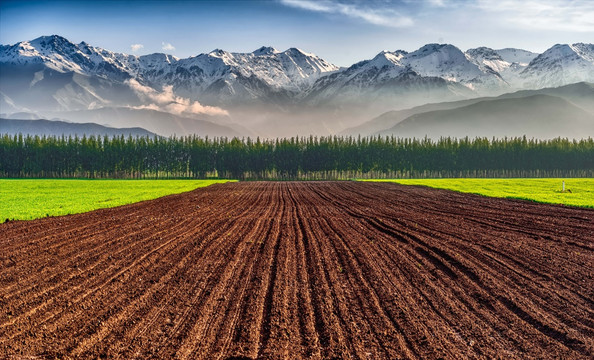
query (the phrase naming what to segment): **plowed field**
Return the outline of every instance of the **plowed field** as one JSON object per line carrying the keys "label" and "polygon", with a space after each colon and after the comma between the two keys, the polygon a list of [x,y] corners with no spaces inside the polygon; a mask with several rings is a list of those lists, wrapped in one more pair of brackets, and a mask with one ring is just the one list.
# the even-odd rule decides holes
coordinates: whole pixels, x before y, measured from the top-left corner
{"label": "plowed field", "polygon": [[594,211],[477,196],[441,190],[382,183],[338,182],[308,183],[244,183],[222,184],[160,199],[78,215],[0,224],[0,358],[118,358],[127,359],[365,358],[378,359],[545,358],[588,359],[594,355]]}

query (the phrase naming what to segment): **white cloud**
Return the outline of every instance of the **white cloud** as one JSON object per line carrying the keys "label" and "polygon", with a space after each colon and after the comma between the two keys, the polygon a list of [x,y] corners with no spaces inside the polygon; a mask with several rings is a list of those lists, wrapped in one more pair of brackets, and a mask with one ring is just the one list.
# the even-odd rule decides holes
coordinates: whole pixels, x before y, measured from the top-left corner
{"label": "white cloud", "polygon": [[594,31],[594,1],[590,0],[576,0],[572,1],[562,0],[528,0],[524,1],[504,0],[477,0],[476,5],[479,9],[489,13],[496,14],[505,22],[519,27],[524,29],[547,30],[582,32],[590,32]]}
{"label": "white cloud", "polygon": [[144,49],[144,45],[142,44],[133,44],[129,47],[131,47],[132,52],[136,52],[142,49],[143,47]]}
{"label": "white cloud", "polygon": [[201,104],[197,101],[191,101],[190,99],[181,97],[174,94],[172,85],[164,86],[161,93],[150,87],[142,85],[135,79],[126,80],[126,84],[142,99],[151,103],[136,108],[156,110],[167,112],[178,115],[193,115],[202,114],[220,116],[225,115],[229,115],[227,111],[219,107],[207,106]]}
{"label": "white cloud", "polygon": [[172,51],[176,49],[175,48],[172,44],[168,43],[162,42],[162,50],[168,51]]}
{"label": "white cloud", "polygon": [[376,25],[390,27],[407,27],[412,26],[414,22],[411,18],[402,15],[398,12],[391,8],[367,7],[362,4],[366,3],[348,3],[326,0],[313,1],[315,0],[280,0],[281,4],[310,11],[332,14],[338,14],[361,20]]}

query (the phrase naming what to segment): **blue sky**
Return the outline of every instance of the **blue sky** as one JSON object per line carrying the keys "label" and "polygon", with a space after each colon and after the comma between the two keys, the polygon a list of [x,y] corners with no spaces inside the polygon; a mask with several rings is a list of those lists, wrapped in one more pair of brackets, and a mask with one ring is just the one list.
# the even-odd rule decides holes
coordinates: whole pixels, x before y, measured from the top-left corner
{"label": "blue sky", "polygon": [[415,50],[428,42],[450,43],[464,50],[472,47],[487,46],[492,48],[515,47],[540,52],[557,43],[593,42],[594,38],[594,0],[373,0],[363,1],[341,0],[195,1],[53,1],[1,0],[0,5],[0,44],[10,44],[44,35],[59,34],[76,43],[83,41],[114,51],[137,54],[164,52],[181,57],[192,56],[218,48],[235,52],[251,52],[264,44],[281,50],[296,46],[341,66],[346,66],[372,57],[382,50]]}

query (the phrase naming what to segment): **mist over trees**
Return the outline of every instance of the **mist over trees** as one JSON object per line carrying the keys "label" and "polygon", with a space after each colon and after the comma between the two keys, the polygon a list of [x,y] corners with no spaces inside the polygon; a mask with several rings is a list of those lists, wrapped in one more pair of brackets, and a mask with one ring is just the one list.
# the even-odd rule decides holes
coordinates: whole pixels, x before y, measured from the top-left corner
{"label": "mist over trees", "polygon": [[0,139],[0,177],[20,178],[202,178],[213,177],[243,179],[329,179],[406,177],[570,177],[594,176],[594,139],[571,140],[559,138],[550,140],[519,138],[490,139],[486,138],[442,138],[438,140],[388,137],[298,137],[269,140],[242,138],[158,137],[46,137],[15,135],[3,135]]}

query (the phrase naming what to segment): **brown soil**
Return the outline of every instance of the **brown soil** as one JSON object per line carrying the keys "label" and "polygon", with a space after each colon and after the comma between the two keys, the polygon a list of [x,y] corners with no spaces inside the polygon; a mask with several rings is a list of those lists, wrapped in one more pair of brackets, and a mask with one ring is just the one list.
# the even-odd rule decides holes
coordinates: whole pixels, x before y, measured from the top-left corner
{"label": "brown soil", "polygon": [[489,198],[440,190],[383,183],[328,182],[302,183],[267,183],[222,184],[160,199],[78,215],[0,224],[0,358],[49,359],[53,358],[190,359],[305,358],[422,359],[513,358],[592,358],[594,353],[594,210],[581,209]]}

